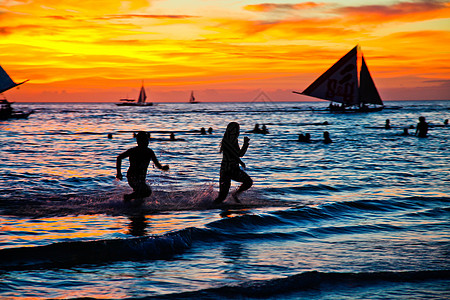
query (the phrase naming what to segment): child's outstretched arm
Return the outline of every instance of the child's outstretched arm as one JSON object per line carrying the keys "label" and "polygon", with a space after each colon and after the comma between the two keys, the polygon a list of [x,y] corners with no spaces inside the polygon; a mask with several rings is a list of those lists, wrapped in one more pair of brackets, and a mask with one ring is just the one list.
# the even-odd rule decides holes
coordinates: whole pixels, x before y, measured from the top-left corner
{"label": "child's outstretched arm", "polygon": [[152,150],[151,158],[154,164],[157,168],[162,170],[165,171],[169,170],[169,166],[167,165],[162,166],[156,157],[156,156]]}
{"label": "child's outstretched arm", "polygon": [[118,156],[116,160],[116,178],[120,180],[124,179],[123,178],[123,176],[121,172],[121,164],[123,159],[129,156],[129,149]]}

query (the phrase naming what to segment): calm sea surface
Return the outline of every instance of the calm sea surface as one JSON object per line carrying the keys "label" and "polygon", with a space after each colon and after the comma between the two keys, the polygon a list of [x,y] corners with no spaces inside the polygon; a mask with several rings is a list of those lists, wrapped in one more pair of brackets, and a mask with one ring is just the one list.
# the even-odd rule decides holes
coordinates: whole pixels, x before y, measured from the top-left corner
{"label": "calm sea surface", "polygon": [[[450,154],[449,149],[450,127],[443,127],[444,120],[450,118],[450,101],[411,101],[406,102],[387,102],[387,107],[402,106],[374,113],[336,114],[310,110],[326,107],[326,102],[304,103],[238,103],[160,104],[150,107],[119,107],[112,104],[15,104],[15,108],[31,108],[36,111],[27,120],[0,120],[0,299],[34,298],[124,298],[215,299],[264,297],[274,299],[450,299]],[[243,159],[255,185],[242,196],[242,205],[237,205],[229,198],[223,207],[215,208],[210,205],[217,193],[221,158],[219,144],[227,124],[233,120],[241,124],[240,145],[244,136],[250,137],[250,147]],[[154,192],[141,208],[123,204],[123,195],[131,191],[126,181],[115,181],[115,161],[118,154],[135,145],[133,131],[148,130],[152,135],[150,145],[162,164],[169,164],[171,170],[166,173],[150,166],[147,179]],[[422,138],[401,135],[403,128],[416,125],[420,116],[424,116],[431,126],[428,138]],[[248,133],[256,123],[265,124],[271,133],[265,135]],[[312,143],[301,143],[296,141],[299,133],[311,133]],[[323,144],[323,131],[329,131],[333,144]],[[200,135],[200,127],[213,128],[213,134]],[[392,129],[384,129],[385,119],[390,119]],[[174,132],[178,141],[169,141],[169,132]],[[129,162],[125,160],[121,168],[125,174]]]}

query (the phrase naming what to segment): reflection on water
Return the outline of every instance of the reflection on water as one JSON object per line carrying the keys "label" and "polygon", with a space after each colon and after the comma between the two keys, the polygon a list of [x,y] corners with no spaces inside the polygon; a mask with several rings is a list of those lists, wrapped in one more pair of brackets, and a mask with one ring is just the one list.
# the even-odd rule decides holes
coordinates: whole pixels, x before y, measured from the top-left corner
{"label": "reflection on water", "polygon": [[142,236],[147,235],[147,231],[146,229],[149,225],[147,220],[144,214],[142,212],[141,214],[137,214],[130,216],[129,217],[130,221],[129,228],[129,234],[133,236]]}

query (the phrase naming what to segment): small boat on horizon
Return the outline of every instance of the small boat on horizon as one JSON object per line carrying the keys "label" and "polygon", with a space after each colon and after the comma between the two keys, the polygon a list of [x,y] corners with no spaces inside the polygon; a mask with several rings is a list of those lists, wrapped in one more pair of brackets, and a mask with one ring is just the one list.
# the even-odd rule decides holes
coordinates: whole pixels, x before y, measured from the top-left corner
{"label": "small boat on horizon", "polygon": [[[5,97],[2,99],[0,99],[0,120],[13,119],[23,119],[28,118],[29,115],[35,111],[30,110],[22,111],[14,110],[11,105],[14,102],[9,102]],[[0,65],[0,94],[8,90],[18,86],[28,81],[26,80],[18,84],[14,82],[11,78],[4,70]]]}
{"label": "small boat on horizon", "polygon": [[151,102],[146,102],[147,97],[146,94],[144,86],[143,82],[140,90],[139,97],[137,103],[135,99],[130,99],[126,98],[120,99],[121,103],[116,103],[117,106],[151,106],[154,104]]}
{"label": "small boat on horizon", "polygon": [[[302,92],[292,91],[295,93],[314,97],[325,100],[332,101],[326,110],[333,112],[373,112],[380,111],[385,107],[369,71],[359,46],[357,45],[333,65]],[[360,70],[358,73],[358,52],[360,52],[361,61],[360,64]]]}
{"label": "small boat on horizon", "polygon": [[189,100],[189,103],[194,104],[200,103],[199,102],[198,100],[197,102],[194,96],[194,92],[192,90],[191,93]]}

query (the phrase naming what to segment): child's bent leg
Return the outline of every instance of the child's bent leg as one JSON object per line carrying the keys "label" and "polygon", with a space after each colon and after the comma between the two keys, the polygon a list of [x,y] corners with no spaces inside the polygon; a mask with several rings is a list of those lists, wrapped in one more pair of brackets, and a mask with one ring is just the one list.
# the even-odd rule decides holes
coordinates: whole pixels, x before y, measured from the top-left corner
{"label": "child's bent leg", "polygon": [[236,202],[240,203],[240,200],[238,199],[238,195],[244,191],[249,189],[253,184],[253,181],[248,174],[241,170],[240,174],[239,174],[238,178],[235,178],[236,181],[241,182],[242,182],[242,185],[233,193],[233,197]]}
{"label": "child's bent leg", "polygon": [[142,180],[141,178],[128,177],[128,181],[129,185],[133,188],[133,193],[124,195],[124,201],[127,202],[132,200],[135,199],[141,202],[142,203],[143,202],[143,198],[148,197],[152,194],[152,191],[150,187],[146,184],[145,179]]}

